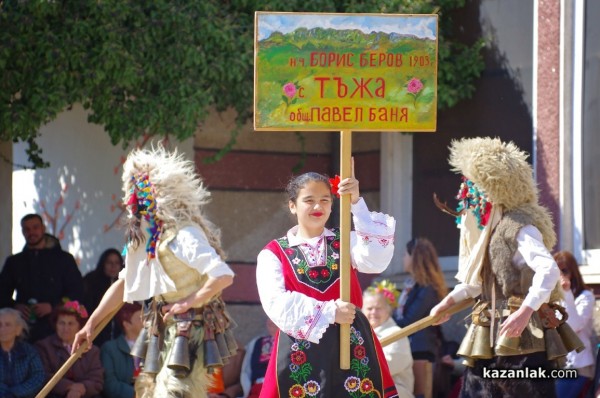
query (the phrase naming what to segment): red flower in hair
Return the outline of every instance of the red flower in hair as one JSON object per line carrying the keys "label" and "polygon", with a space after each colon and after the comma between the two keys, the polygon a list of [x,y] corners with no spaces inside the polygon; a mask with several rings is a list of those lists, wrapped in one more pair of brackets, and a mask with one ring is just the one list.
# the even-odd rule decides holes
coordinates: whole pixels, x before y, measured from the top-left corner
{"label": "red flower in hair", "polygon": [[88,314],[85,307],[77,301],[76,300],[74,301],[67,301],[63,304],[63,308],[68,311],[77,313],[81,318],[87,318]]}
{"label": "red flower in hair", "polygon": [[330,186],[331,184],[331,191],[335,196],[339,198],[340,196],[338,192],[340,180],[340,176],[336,174],[334,178],[329,178]]}

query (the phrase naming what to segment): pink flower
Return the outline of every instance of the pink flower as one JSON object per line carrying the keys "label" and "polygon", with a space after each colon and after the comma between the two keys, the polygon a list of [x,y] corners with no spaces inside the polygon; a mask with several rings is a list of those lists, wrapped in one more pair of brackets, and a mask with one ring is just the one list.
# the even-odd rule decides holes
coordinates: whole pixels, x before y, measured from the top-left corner
{"label": "pink flower", "polygon": [[75,300],[76,301],[67,301],[63,304],[63,308],[69,311],[77,313],[81,318],[87,318],[88,314],[85,307]]}
{"label": "pink flower", "polygon": [[412,94],[418,94],[423,88],[423,83],[417,78],[413,78],[408,82],[407,87],[407,91]]}
{"label": "pink flower", "polygon": [[295,84],[291,82],[287,83],[283,86],[284,95],[285,94],[288,98],[292,99],[295,95],[297,90]]}

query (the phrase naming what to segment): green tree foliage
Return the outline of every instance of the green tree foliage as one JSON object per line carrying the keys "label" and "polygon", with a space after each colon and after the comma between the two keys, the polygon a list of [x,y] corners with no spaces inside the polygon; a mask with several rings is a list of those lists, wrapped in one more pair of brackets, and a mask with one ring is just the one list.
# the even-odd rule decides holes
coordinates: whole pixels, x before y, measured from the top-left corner
{"label": "green tree foliage", "polygon": [[89,121],[104,126],[114,144],[125,144],[145,134],[186,138],[192,136],[213,106],[220,112],[231,107],[237,111],[237,128],[225,150],[230,148],[241,125],[252,116],[254,11],[397,13],[436,13],[440,15],[438,93],[439,107],[449,107],[472,94],[475,80],[482,70],[481,42],[469,45],[454,41],[450,12],[463,6],[465,0],[191,0],[88,0],[66,1],[38,0],[0,0],[0,141],[28,142],[28,157],[35,167],[47,166],[41,156],[42,149],[35,142],[40,126],[52,120],[62,111],[79,102],[90,111]]}

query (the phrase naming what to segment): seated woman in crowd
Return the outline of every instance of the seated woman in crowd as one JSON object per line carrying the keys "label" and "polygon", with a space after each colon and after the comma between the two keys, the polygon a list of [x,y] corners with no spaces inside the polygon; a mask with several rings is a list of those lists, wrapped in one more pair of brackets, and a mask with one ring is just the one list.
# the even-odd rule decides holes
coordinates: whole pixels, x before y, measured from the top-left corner
{"label": "seated woman in crowd", "polygon": [[[391,317],[393,311],[397,304],[399,294],[395,285],[389,281],[385,280],[366,289],[363,294],[363,303],[362,310],[378,338],[381,339],[401,330],[401,329]],[[412,398],[414,386],[413,361],[410,345],[407,338],[401,338],[383,347],[383,351],[398,393],[398,397],[403,398]]]}
{"label": "seated woman in crowd", "polygon": [[33,397],[43,386],[45,374],[38,354],[34,347],[22,340],[27,331],[27,324],[22,318],[20,312],[11,308],[1,308],[0,313],[0,397],[7,398],[20,398]]}
{"label": "seated woman in crowd", "polygon": [[[83,279],[84,293],[83,303],[88,311],[91,313],[96,309],[103,295],[113,283],[117,280],[119,272],[124,268],[124,261],[119,251],[113,248],[109,248],[103,252],[99,258],[95,269],[87,274]],[[103,343],[109,340],[114,339],[120,335],[122,331],[116,319],[112,319],[110,323],[101,331],[94,341],[97,346],[102,347]]]}
{"label": "seated woman in crowd", "polygon": [[[84,323],[84,319],[88,317],[85,307],[76,301],[68,301],[55,309],[50,319],[55,329],[56,333],[36,343],[48,380],[58,371],[71,355],[71,348],[75,335],[81,328]],[[65,375],[56,385],[47,398],[100,398],[103,387],[103,375],[104,371],[100,359],[100,349],[93,345],[90,350],[83,354],[81,358],[77,360]]]}
{"label": "seated woman in crowd", "polygon": [[135,398],[134,382],[140,370],[140,359],[131,355],[131,350],[139,334],[143,327],[141,311],[143,307],[137,303],[124,303],[120,310],[116,314],[115,318],[120,327],[123,331],[123,334],[112,340],[107,341],[101,348],[101,360],[105,371],[104,378],[104,390],[103,394],[105,398]]}

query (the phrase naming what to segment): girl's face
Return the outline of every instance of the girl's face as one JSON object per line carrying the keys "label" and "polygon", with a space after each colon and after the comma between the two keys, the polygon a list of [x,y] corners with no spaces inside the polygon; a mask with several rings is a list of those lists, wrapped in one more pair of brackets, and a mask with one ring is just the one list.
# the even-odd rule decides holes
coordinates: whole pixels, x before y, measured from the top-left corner
{"label": "girl's face", "polygon": [[376,295],[365,295],[363,299],[363,304],[362,311],[365,315],[370,323],[371,327],[375,328],[381,325],[390,318],[390,308],[385,299],[380,293]]}
{"label": "girl's face", "polygon": [[412,274],[412,257],[406,250],[403,259],[403,263],[404,271],[410,274],[411,272]]}
{"label": "girl's face", "polygon": [[116,279],[121,269],[121,261],[118,255],[112,252],[106,259],[104,266],[104,271],[106,275],[112,279]]}
{"label": "girl's face", "polygon": [[62,342],[68,344],[72,344],[74,340],[75,334],[80,330],[80,326],[78,321],[75,315],[62,314],[58,316],[56,323],[56,332],[58,336]]}
{"label": "girl's face", "polygon": [[295,202],[289,201],[289,208],[291,212],[297,216],[299,227],[299,234],[304,237],[308,238],[318,236],[322,233],[326,223],[331,213],[332,205],[332,198],[330,190],[326,183],[319,181],[309,181],[299,192]]}

